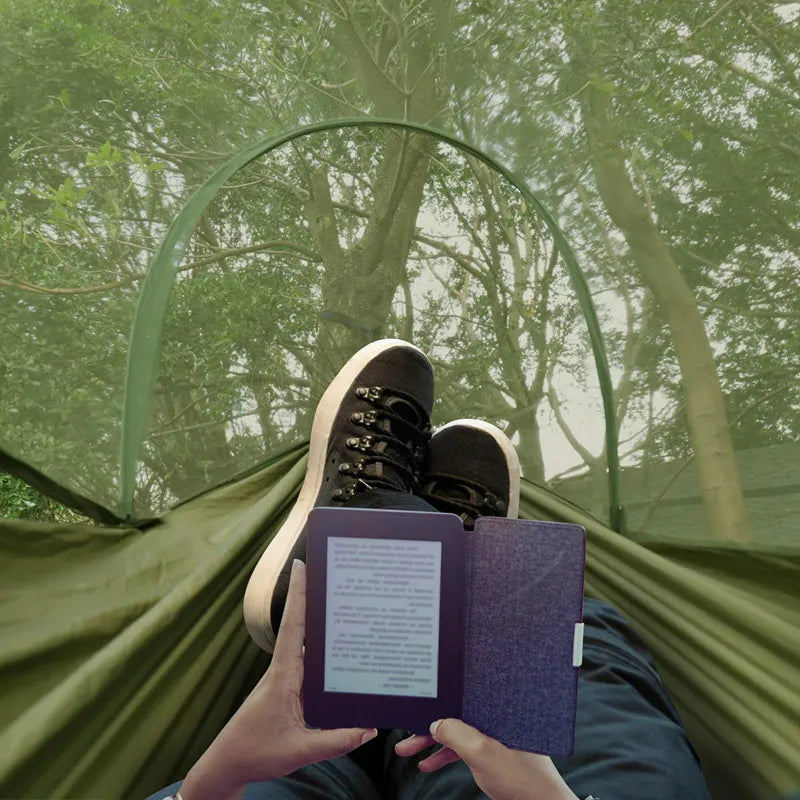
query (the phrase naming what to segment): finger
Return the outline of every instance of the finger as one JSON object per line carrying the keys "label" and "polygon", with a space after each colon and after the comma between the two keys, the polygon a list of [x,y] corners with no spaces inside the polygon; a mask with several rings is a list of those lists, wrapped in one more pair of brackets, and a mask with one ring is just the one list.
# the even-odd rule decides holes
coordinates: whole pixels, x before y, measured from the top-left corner
{"label": "finger", "polygon": [[435,740],[451,748],[471,767],[481,768],[491,760],[496,759],[506,748],[499,742],[483,734],[473,727],[457,719],[451,718],[434,722],[431,726],[431,732]]}
{"label": "finger", "polygon": [[415,734],[399,742],[395,746],[395,752],[401,756],[412,756],[431,746],[436,743],[432,736],[428,734],[424,735],[419,735]]}
{"label": "finger", "polygon": [[306,566],[300,561],[295,559],[292,568],[286,602],[274,650],[272,663],[276,668],[288,670],[289,675],[296,675],[298,667],[302,668],[303,646],[305,632]]}
{"label": "finger", "polygon": [[308,729],[304,731],[303,752],[309,763],[331,759],[348,753],[376,737],[378,733],[377,729],[354,728],[328,730]]}
{"label": "finger", "polygon": [[459,754],[450,748],[445,746],[440,749],[427,758],[419,762],[418,767],[422,772],[433,772],[447,765],[456,761],[461,760]]}

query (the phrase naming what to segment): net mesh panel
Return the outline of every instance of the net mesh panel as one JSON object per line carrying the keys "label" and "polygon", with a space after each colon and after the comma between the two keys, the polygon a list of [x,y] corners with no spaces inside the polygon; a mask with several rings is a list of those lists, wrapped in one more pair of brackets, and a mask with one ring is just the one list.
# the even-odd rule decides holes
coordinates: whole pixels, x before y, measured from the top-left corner
{"label": "net mesh panel", "polygon": [[[171,220],[194,189],[244,144],[312,122],[362,115],[426,123],[471,143],[519,174],[552,213],[577,255],[596,305],[613,379],[628,533],[638,536],[795,542],[800,452],[797,222],[797,4],[739,10],[680,3],[646,9],[633,20],[621,3],[548,4],[522,11],[513,4],[364,2],[223,7],[185,0],[131,5],[38,1],[5,7],[0,60],[4,77],[0,211],[0,447],[55,481],[112,509],[118,508],[125,373],[131,327],[144,274]],[[217,196],[191,236],[174,282],[134,492],[133,516],[156,514],[307,437],[315,402],[330,377],[358,346],[380,336],[402,336],[425,348],[435,361],[438,385],[435,422],[473,414],[504,426],[518,446],[526,475],[606,520],[609,506],[603,410],[586,326],[561,259],[539,216],[503,177],[433,136],[362,127],[292,141],[237,173]]]}

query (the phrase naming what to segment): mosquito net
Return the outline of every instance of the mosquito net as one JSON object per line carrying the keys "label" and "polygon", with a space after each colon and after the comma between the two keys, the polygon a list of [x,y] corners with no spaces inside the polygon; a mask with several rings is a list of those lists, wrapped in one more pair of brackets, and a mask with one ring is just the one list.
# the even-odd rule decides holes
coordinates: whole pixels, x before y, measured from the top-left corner
{"label": "mosquito net", "polygon": [[[625,3],[552,3],[521,11],[511,3],[253,4],[227,9],[214,4],[176,0],[163,5],[75,2],[6,5],[3,56],[4,90],[2,236],[2,446],[7,467],[20,465],[125,519],[152,516],[305,438],[319,388],[359,344],[379,336],[402,335],[430,350],[439,378],[437,420],[464,414],[493,419],[514,436],[529,480],[548,485],[607,520],[624,503],[629,531],[736,539],[792,539],[791,514],[797,491],[797,277],[795,213],[797,83],[794,69],[795,3],[741,12],[679,3],[629,14]],[[148,292],[144,279],[169,225],[188,196],[246,145],[273,136],[272,149],[222,178],[183,225]],[[302,127],[351,117],[388,118],[412,127],[336,127],[291,138]]]}

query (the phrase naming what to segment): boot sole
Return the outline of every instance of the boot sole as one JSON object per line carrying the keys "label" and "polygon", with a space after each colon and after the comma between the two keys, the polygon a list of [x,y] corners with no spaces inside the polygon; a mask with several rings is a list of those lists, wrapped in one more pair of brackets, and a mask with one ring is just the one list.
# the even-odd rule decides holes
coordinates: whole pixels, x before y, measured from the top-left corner
{"label": "boot sole", "polygon": [[508,469],[509,485],[509,502],[506,517],[516,519],[519,513],[520,479],[521,470],[518,454],[508,438],[501,430],[492,424],[479,419],[459,419],[446,424],[437,430],[435,435],[448,428],[458,426],[478,429],[490,435],[500,448],[504,455]]}
{"label": "boot sole", "polygon": [[314,507],[321,490],[331,431],[343,397],[358,375],[369,362],[385,351],[397,347],[402,347],[416,351],[427,360],[427,356],[417,347],[399,339],[382,339],[365,346],[350,358],[326,389],[318,405],[312,425],[306,474],[297,500],[286,520],[265,550],[251,575],[244,595],[243,608],[245,623],[252,639],[266,652],[273,653],[276,638],[272,628],[270,611],[274,589],[307,519],[308,514]]}

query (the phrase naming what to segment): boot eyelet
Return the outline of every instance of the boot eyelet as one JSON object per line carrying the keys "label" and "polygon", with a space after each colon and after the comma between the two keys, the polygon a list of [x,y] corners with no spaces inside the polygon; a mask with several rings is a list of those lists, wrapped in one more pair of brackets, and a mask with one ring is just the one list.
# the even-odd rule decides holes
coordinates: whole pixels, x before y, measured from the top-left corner
{"label": "boot eyelet", "polygon": [[339,466],[338,471],[343,474],[350,473],[352,465],[348,462],[342,462]]}
{"label": "boot eyelet", "polygon": [[350,437],[345,441],[348,448],[359,451],[364,453],[369,452],[373,442],[373,437],[368,435],[360,437]]}
{"label": "boot eyelet", "polygon": [[332,494],[332,499],[337,502],[345,502],[349,500],[354,496],[355,492],[354,487],[349,487],[345,489],[341,488],[336,489]]}
{"label": "boot eyelet", "polygon": [[361,398],[366,398],[368,395],[370,390],[366,387],[357,387],[356,390],[356,395]]}

